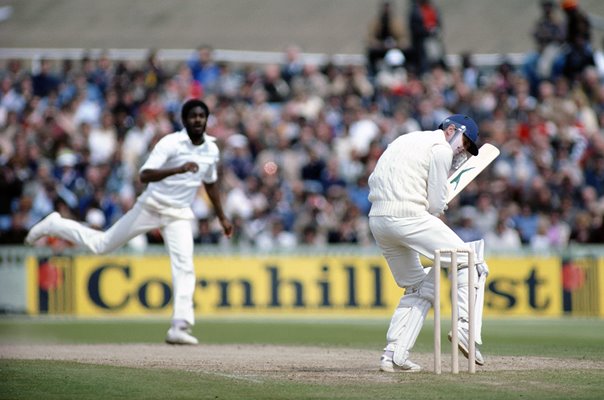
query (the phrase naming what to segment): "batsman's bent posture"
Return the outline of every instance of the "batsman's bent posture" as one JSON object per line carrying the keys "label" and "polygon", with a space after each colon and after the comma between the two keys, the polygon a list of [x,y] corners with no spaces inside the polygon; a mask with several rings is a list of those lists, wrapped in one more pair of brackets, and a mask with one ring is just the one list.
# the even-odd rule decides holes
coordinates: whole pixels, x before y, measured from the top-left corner
{"label": "batsman's bent posture", "polygon": [[148,185],[135,204],[127,213],[105,232],[89,228],[75,221],[63,218],[55,211],[32,227],[26,238],[26,243],[32,245],[43,236],[55,236],[85,247],[95,254],[108,253],[120,247],[136,236],[154,229],[160,229],[170,258],[173,281],[173,310],[172,325],[167,334],[166,341],[171,344],[198,344],[197,340],[191,333],[191,328],[194,324],[193,296],[195,285],[195,275],[193,261],[193,246],[192,221],[194,217],[191,207],[202,181],[226,236],[231,237],[233,228],[231,223],[224,214],[219,195],[217,167],[219,159],[219,150],[214,138],[205,133],[209,112],[207,105],[200,100],[192,99],[183,104],[181,116],[185,129],[165,136],[155,146],[140,171],[140,180]]}
{"label": "batsman's bent posture", "polygon": [[[420,254],[432,260],[436,249],[473,249],[476,254],[478,275],[474,281],[477,285],[476,314],[476,343],[481,344],[482,307],[485,281],[488,271],[484,258],[482,241],[464,243],[439,217],[446,209],[448,189],[447,182],[449,171],[458,167],[467,159],[468,154],[477,155],[478,126],[470,117],[456,114],[446,118],[436,131],[413,132],[400,136],[389,145],[378,161],[369,179],[371,209],[369,215],[370,228],[388,264],[395,281],[405,292],[393,314],[387,334],[387,344],[381,358],[380,369],[387,372],[408,371],[420,371],[421,367],[410,360],[409,355],[423,324],[434,298],[434,269],[428,268],[424,269],[420,262]],[[458,273],[459,325],[459,349],[468,356],[468,281],[467,254],[458,256],[460,267]],[[483,365],[484,359],[476,346],[476,364]],[[442,265],[450,264],[450,257],[442,257]]]}

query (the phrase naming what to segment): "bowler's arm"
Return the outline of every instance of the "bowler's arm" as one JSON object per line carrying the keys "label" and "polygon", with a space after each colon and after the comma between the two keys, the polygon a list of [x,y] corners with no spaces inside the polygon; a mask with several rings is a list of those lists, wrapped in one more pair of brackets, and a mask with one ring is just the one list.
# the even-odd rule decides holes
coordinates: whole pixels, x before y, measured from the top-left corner
{"label": "bowler's arm", "polygon": [[220,197],[220,193],[219,188],[217,182],[209,183],[204,182],[204,186],[210,200],[212,204],[216,215],[223,228],[224,233],[227,237],[231,238],[233,231],[233,227],[230,221],[226,216],[223,209],[222,204]]}
{"label": "bowler's arm", "polygon": [[164,179],[167,177],[178,174],[189,172],[197,172],[198,168],[197,164],[193,162],[188,162],[178,167],[162,169],[145,169],[140,172],[139,178],[142,183],[156,182]]}

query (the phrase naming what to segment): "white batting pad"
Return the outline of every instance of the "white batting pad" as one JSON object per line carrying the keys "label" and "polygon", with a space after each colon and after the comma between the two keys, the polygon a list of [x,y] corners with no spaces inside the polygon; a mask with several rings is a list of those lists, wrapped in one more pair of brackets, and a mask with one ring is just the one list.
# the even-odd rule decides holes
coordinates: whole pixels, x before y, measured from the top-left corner
{"label": "white batting pad", "polygon": [[484,241],[485,240],[481,239],[477,241],[467,242],[466,243],[475,254],[475,260],[476,264],[479,264],[484,263]]}
{"label": "white batting pad", "polygon": [[425,320],[427,313],[431,306],[431,302],[420,297],[416,292],[412,294],[403,296],[400,303],[394,314],[387,334],[388,343],[394,343],[394,353],[393,360],[396,365],[403,365],[409,356],[409,352],[413,347]]}
{"label": "white batting pad", "polygon": [[[459,325],[468,328],[469,315],[468,312],[468,292],[467,269],[459,270],[458,277],[458,295]],[[482,344],[481,334],[483,315],[484,291],[485,287],[486,275],[481,275],[476,282],[475,319],[475,340],[477,344]]]}

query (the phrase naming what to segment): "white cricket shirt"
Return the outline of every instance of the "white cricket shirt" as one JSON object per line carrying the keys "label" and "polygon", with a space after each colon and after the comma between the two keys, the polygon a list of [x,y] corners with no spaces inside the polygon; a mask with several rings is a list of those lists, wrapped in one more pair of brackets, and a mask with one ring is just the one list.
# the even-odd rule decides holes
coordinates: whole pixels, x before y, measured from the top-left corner
{"label": "white cricket shirt", "polygon": [[417,131],[400,136],[389,145],[378,161],[374,170],[369,178],[369,200],[372,204],[369,216],[417,217],[427,213],[435,215],[442,213],[445,207],[448,190],[447,185],[447,174],[451,166],[453,152],[446,140],[442,130],[434,131]]}
{"label": "white cricket shirt", "polygon": [[155,145],[148,158],[138,172],[148,169],[165,169],[178,167],[187,162],[195,162],[199,167],[197,172],[188,172],[173,175],[156,182],[150,182],[144,192],[140,195],[139,199],[145,206],[150,207],[163,214],[181,218],[195,218],[190,208],[202,183],[212,183],[217,181],[217,165],[219,161],[219,150],[214,137],[204,134],[204,143],[200,145],[194,145],[191,141],[185,129],[166,135]]}

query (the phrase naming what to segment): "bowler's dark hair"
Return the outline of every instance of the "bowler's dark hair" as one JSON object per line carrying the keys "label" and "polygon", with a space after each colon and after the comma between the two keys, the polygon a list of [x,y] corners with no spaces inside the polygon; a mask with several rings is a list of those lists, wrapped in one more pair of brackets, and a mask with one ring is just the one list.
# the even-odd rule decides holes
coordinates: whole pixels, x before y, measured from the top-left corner
{"label": "bowler's dark hair", "polygon": [[190,99],[185,102],[182,107],[181,114],[181,119],[184,124],[186,117],[190,111],[192,109],[199,106],[199,107],[203,108],[205,112],[207,117],[209,117],[210,112],[209,111],[209,107],[202,100],[196,99]]}

